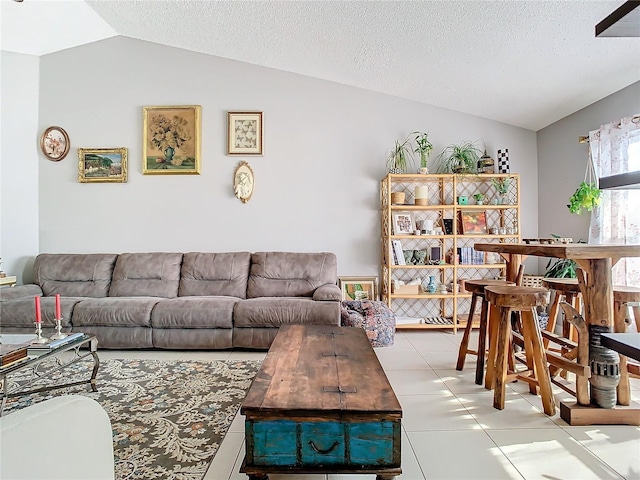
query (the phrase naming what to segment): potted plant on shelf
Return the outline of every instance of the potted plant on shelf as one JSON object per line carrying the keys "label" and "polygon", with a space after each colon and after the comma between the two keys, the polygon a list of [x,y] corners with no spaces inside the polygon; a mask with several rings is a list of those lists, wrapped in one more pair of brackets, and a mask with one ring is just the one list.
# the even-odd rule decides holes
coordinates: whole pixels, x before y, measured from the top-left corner
{"label": "potted plant on shelf", "polygon": [[491,182],[493,186],[496,190],[500,197],[498,198],[496,203],[505,205],[509,204],[509,201],[507,195],[509,191],[509,188],[511,184],[511,177],[506,177],[502,178],[492,178]]}
{"label": "potted plant on shelf", "polygon": [[410,138],[409,136],[402,142],[396,140],[394,148],[390,152],[387,163],[387,171],[391,174],[400,174],[408,172],[408,163],[413,164],[413,158],[411,152]]}
{"label": "potted plant on shelf", "polygon": [[424,133],[416,131],[411,133],[411,135],[416,135],[415,139],[416,145],[414,152],[420,154],[420,166],[419,173],[424,174],[428,174],[427,161],[433,148],[432,143],[428,139],[428,132]]}
{"label": "potted plant on shelf", "polygon": [[477,173],[477,166],[481,152],[479,148],[471,142],[466,141],[458,145],[454,144],[447,146],[438,157],[439,164],[438,171],[440,173],[471,174]]}
{"label": "potted plant on shelf", "polygon": [[484,204],[485,194],[481,193],[477,193],[473,195],[473,196],[476,201],[477,206],[478,205],[482,205]]}
{"label": "potted plant on shelf", "polygon": [[567,206],[571,213],[580,215],[583,208],[590,212],[598,205],[600,204],[601,198],[601,192],[594,181],[590,183],[583,181],[570,198]]}

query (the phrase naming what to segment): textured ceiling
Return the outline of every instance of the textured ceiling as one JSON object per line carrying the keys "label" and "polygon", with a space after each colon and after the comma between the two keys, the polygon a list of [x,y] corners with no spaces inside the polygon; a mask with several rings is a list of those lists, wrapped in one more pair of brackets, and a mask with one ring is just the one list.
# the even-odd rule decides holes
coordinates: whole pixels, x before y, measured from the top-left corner
{"label": "textured ceiling", "polygon": [[[624,0],[608,1],[408,1],[257,1],[101,0],[49,1],[25,0],[21,3],[2,0],[2,49],[39,55],[74,46],[117,34],[342,83],[537,130],[623,88],[640,79],[640,38],[595,38],[595,25],[622,4]],[[68,28],[61,28],[58,12],[48,19],[49,29],[42,20],[44,4],[63,6]]]}

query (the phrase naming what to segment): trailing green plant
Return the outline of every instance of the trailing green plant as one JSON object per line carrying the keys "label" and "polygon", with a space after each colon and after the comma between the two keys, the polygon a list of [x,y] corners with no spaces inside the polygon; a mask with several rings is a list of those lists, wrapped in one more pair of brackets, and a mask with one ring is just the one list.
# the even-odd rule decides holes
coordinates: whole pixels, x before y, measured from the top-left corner
{"label": "trailing green plant", "polygon": [[426,133],[416,131],[411,133],[411,135],[416,135],[414,140],[416,144],[416,149],[415,147],[414,152],[420,154],[420,165],[423,169],[427,167],[427,161],[430,154],[433,149],[433,145],[428,139],[428,132]]}
{"label": "trailing green plant", "polygon": [[387,169],[388,173],[405,173],[408,171],[409,163],[413,166],[413,158],[411,148],[410,138],[409,136],[402,142],[396,140],[394,148],[390,152],[387,163]]}
{"label": "trailing green plant", "polygon": [[590,212],[594,208],[600,204],[601,198],[601,192],[594,181],[590,183],[583,181],[570,198],[567,206],[571,213],[580,215],[583,208]]}
{"label": "trailing green plant", "polygon": [[458,145],[452,144],[446,147],[438,157],[438,173],[474,174],[477,173],[477,165],[482,151],[472,142],[466,141]]}

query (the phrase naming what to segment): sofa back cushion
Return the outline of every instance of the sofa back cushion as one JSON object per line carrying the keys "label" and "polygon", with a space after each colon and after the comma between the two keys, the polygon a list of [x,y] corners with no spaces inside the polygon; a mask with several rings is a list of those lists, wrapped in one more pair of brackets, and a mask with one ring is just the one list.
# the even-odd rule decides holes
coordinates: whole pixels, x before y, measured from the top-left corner
{"label": "sofa back cushion", "polygon": [[66,297],[106,297],[109,291],[113,270],[118,254],[39,254],[36,258],[34,265],[34,280],[41,288],[45,296],[59,294]]}
{"label": "sofa back cushion", "polygon": [[193,252],[184,254],[182,265],[179,292],[179,296],[231,296],[246,299],[247,284],[251,256],[250,252],[218,253],[208,253]]}
{"label": "sofa back cushion", "polygon": [[119,255],[114,269],[112,283],[108,295],[112,297],[133,296],[145,296],[171,298],[177,297],[178,293],[181,266],[183,253],[165,253],[155,252],[153,253],[125,253]]}
{"label": "sofa back cushion", "polygon": [[337,259],[335,254],[326,252],[316,253],[268,252],[257,252],[252,254],[250,272],[247,291],[247,298],[266,297],[311,297],[316,288],[325,284],[335,284],[337,280]]}

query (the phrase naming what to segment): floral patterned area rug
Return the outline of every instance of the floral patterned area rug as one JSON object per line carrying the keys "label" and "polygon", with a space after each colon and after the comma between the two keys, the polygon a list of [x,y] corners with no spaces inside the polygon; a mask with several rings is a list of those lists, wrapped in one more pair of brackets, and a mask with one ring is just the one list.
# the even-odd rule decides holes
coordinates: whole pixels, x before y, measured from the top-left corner
{"label": "floral patterned area rug", "polygon": [[[89,392],[89,385],[84,385],[28,395],[9,399],[5,408],[6,414],[58,395],[79,394],[92,398],[102,405],[110,417],[113,432],[116,480],[129,480],[170,479],[175,480],[202,480],[243,400],[260,366],[260,361],[182,361],[128,360],[107,360],[101,363],[97,378],[98,392]],[[93,362],[86,359],[38,382],[70,382],[89,378]],[[11,383],[29,378],[26,373],[12,377]]]}

